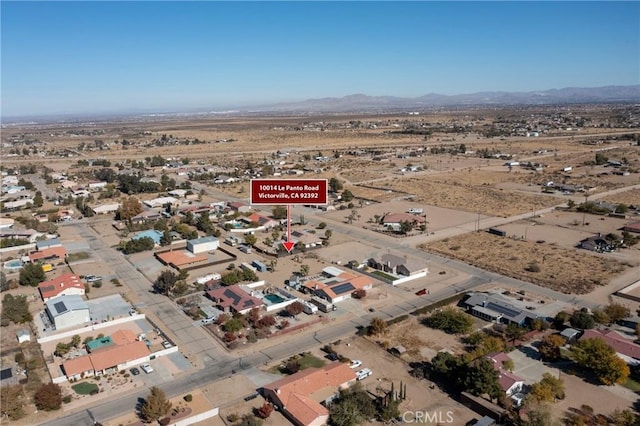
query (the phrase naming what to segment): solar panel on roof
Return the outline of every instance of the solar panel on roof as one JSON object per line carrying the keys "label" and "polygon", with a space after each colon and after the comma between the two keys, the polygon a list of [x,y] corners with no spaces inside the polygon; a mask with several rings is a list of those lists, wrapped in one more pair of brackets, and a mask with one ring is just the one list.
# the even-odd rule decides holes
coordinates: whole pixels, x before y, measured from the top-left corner
{"label": "solar panel on roof", "polygon": [[511,309],[507,307],[491,302],[489,302],[486,307],[492,310],[502,314],[507,315],[511,317],[515,317],[521,313],[521,312],[514,309]]}
{"label": "solar panel on roof", "polygon": [[332,291],[337,294],[341,294],[349,292],[355,290],[355,287],[349,282],[343,284],[337,285],[331,288]]}
{"label": "solar panel on roof", "polygon": [[58,313],[65,312],[67,309],[63,301],[58,302],[54,303],[54,307],[55,309]]}
{"label": "solar panel on roof", "polygon": [[12,370],[11,368],[7,368],[0,371],[0,380],[2,380],[7,379],[12,377]]}

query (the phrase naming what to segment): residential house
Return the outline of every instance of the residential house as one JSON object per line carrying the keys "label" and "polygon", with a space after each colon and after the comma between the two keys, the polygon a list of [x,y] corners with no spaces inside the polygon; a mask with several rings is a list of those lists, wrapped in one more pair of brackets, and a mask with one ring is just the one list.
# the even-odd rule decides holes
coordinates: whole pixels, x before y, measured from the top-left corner
{"label": "residential house", "polygon": [[500,294],[479,293],[470,293],[470,296],[464,302],[468,312],[473,315],[488,321],[493,321],[506,324],[514,323],[520,326],[526,325],[538,317],[538,315],[526,309],[520,308],[512,303]]}
{"label": "residential house", "polygon": [[595,338],[601,338],[605,343],[616,351],[616,354],[628,364],[636,366],[640,364],[640,345],[636,344],[633,340],[626,338],[616,331],[610,330],[586,329],[579,340],[581,341],[586,339]]}
{"label": "residential house", "polygon": [[340,391],[347,388],[356,381],[355,372],[346,363],[335,362],[320,368],[311,367],[271,383],[262,388],[262,392],[266,399],[271,402],[295,425],[306,426],[320,426],[328,423],[329,412],[325,405],[336,397]]}
{"label": "residential house", "polygon": [[367,260],[367,265],[375,269],[385,272],[403,276],[426,275],[428,272],[428,268],[426,262],[420,259],[403,256],[399,256],[391,253],[385,253],[371,258]]}
{"label": "residential house", "polygon": [[92,181],[88,183],[88,189],[93,192],[96,191],[98,191],[106,187],[107,183],[108,182],[102,181]]}
{"label": "residential house", "polygon": [[415,226],[419,226],[426,223],[425,217],[403,212],[401,213],[390,213],[383,216],[381,223],[386,227],[394,230],[395,231],[400,231],[402,222],[407,222]]}
{"label": "residential house", "polygon": [[85,287],[79,276],[71,273],[67,273],[55,278],[43,282],[38,285],[39,291],[44,302],[60,296],[75,295],[81,296],[85,294]]}
{"label": "residential house", "polygon": [[163,207],[168,204],[173,207],[177,207],[180,203],[180,201],[174,197],[166,196],[168,197],[160,197],[149,200],[143,201],[143,204],[150,208]]}
{"label": "residential house", "polygon": [[512,362],[508,355],[503,352],[493,352],[485,356],[485,358],[490,360],[499,375],[498,379],[500,386],[507,396],[511,397],[520,392],[521,392],[524,385],[524,380],[518,376],[510,372],[505,366],[507,363]]}
{"label": "residential house", "polygon": [[206,264],[208,262],[208,258],[206,254],[195,254],[189,251],[183,250],[170,250],[172,251],[160,252],[156,252],[155,257],[163,264],[174,268],[178,270],[189,268]]}
{"label": "residential house", "polygon": [[156,221],[161,219],[162,215],[159,211],[153,210],[146,210],[131,218],[132,223],[136,224]]}
{"label": "residential house", "polygon": [[62,247],[62,245],[59,239],[57,238],[51,238],[53,239],[49,239],[36,242],[36,249],[39,250],[43,250],[48,248],[57,247]]}
{"label": "residential house", "polygon": [[264,306],[263,301],[256,297],[239,285],[231,285],[233,286],[223,287],[211,290],[207,292],[208,297],[215,303],[217,308],[225,312],[228,312],[244,314],[250,311],[254,308],[260,308]]}
{"label": "residential house", "polygon": [[625,225],[622,229],[624,231],[634,233],[640,233],[640,221],[634,221],[636,222],[631,222]]}
{"label": "residential house", "polygon": [[118,211],[121,206],[121,203],[114,203],[110,204],[107,204],[96,206],[92,208],[93,211],[95,215],[104,214],[114,213]]}
{"label": "residential house", "polygon": [[251,211],[251,207],[241,202],[227,202],[227,207],[233,211],[236,211],[240,213],[248,213]]}
{"label": "residential house", "polygon": [[140,364],[149,360],[150,352],[144,341],[134,341],[121,344],[107,345],[101,349],[84,356],[62,362],[62,368],[68,380],[77,380],[81,378],[93,376],[98,376],[115,372]]}
{"label": "residential house", "polygon": [[266,229],[270,229],[280,225],[279,221],[257,213],[254,213],[247,217],[243,217],[239,219],[242,222],[249,225],[252,224],[258,224],[259,227]]}
{"label": "residential house", "polygon": [[575,343],[580,335],[581,331],[573,328],[568,327],[563,330],[560,334],[566,341],[568,343]]}
{"label": "residential house", "polygon": [[219,246],[219,241],[217,237],[211,236],[188,240],[187,243],[187,250],[194,254],[204,253],[213,251],[217,250]]}
{"label": "residential house", "polygon": [[41,261],[63,262],[67,255],[67,250],[61,246],[56,247],[52,247],[32,252],[28,256],[30,262],[35,263]]}
{"label": "residential house", "polygon": [[321,277],[309,280],[304,283],[306,291],[331,302],[336,303],[351,298],[354,291],[359,290],[370,290],[373,286],[373,280],[367,276],[358,275],[333,267],[328,267],[323,269]]}
{"label": "residential house", "polygon": [[599,234],[598,235],[587,238],[579,242],[579,247],[583,249],[600,253],[607,253],[615,251],[616,249],[614,244],[607,240]]}

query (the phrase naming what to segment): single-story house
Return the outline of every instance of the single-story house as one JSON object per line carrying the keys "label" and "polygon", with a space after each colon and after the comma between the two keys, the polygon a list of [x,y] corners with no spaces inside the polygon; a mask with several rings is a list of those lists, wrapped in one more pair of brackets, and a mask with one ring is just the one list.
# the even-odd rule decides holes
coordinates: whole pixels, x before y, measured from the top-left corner
{"label": "single-story house", "polygon": [[28,255],[30,262],[34,263],[40,261],[58,261],[63,260],[67,257],[67,252],[64,247],[58,246],[60,247],[53,247],[40,250],[32,252]]}
{"label": "single-story house", "polygon": [[149,200],[143,201],[143,204],[150,208],[158,207],[162,207],[168,204],[169,204],[174,207],[179,205],[179,200],[173,197],[167,196],[169,197],[160,197]]}
{"label": "single-story house", "polygon": [[236,312],[242,314],[244,314],[250,311],[254,308],[260,308],[264,306],[263,301],[256,297],[239,285],[233,285],[231,286],[218,288],[207,292],[207,296],[215,303],[217,308],[225,312]]}
{"label": "single-story house", "polygon": [[634,233],[640,233],[640,221],[635,221],[637,222],[631,222],[625,225],[622,229],[624,231]]}
{"label": "single-story house", "polygon": [[49,239],[36,242],[36,250],[42,250],[53,247],[60,247],[63,245],[62,244],[58,238],[51,238],[53,239]]}
{"label": "single-story house", "polygon": [[79,276],[71,273],[67,273],[60,276],[40,283],[38,286],[39,291],[44,302],[60,296],[75,295],[81,296],[85,294],[85,287]]}
{"label": "single-story house", "polygon": [[112,372],[117,372],[142,363],[148,361],[150,354],[149,347],[142,341],[135,341],[119,345],[109,345],[100,350],[62,363],[62,368],[68,380],[77,379],[94,375],[98,376]]}
{"label": "single-story house", "polygon": [[141,223],[160,220],[163,217],[159,211],[151,210],[146,210],[131,218],[131,222],[136,224]]}
{"label": "single-story house", "polygon": [[206,254],[195,254],[189,251],[180,249],[178,250],[174,250],[163,252],[159,252],[155,253],[155,257],[162,263],[179,270],[204,264],[209,260]]}
{"label": "single-story house", "polygon": [[355,372],[346,363],[335,362],[320,368],[311,367],[271,383],[262,388],[262,392],[265,398],[272,403],[295,425],[308,426],[318,426],[327,424],[329,417],[329,411],[324,404],[333,400],[340,391],[347,388],[356,381]]}
{"label": "single-story house", "polygon": [[373,280],[367,276],[358,275],[333,267],[328,267],[323,269],[322,275],[320,278],[309,280],[304,283],[307,292],[311,293],[332,303],[336,303],[351,298],[354,291],[359,290],[370,290],[373,286]]}
{"label": "single-story house", "polygon": [[609,346],[613,348],[616,352],[616,354],[628,364],[633,365],[640,365],[640,345],[636,344],[633,340],[626,338],[619,333],[613,330],[605,330],[589,329],[585,331],[579,341],[592,338],[600,338]]}
{"label": "single-story house", "polygon": [[239,220],[247,224],[256,223],[261,227],[265,229],[270,229],[280,225],[279,221],[270,218],[256,213],[254,213],[249,216],[240,218]]}
{"label": "single-story house", "polygon": [[509,371],[504,367],[506,362],[511,361],[511,360],[507,354],[503,352],[494,352],[484,356],[492,362],[499,375],[499,383],[502,389],[508,397],[510,397],[521,391],[524,385],[524,380]]}
{"label": "single-story house", "polygon": [[568,343],[573,343],[577,341],[581,331],[573,328],[568,327],[563,330],[560,334]]}
{"label": "single-story house", "polygon": [[402,213],[391,213],[387,214],[381,219],[381,223],[385,226],[391,228],[395,230],[401,230],[401,222],[407,222],[412,224],[416,226],[422,225],[426,223],[425,217],[413,214],[401,212]]}
{"label": "single-story house", "polygon": [[587,250],[602,253],[606,253],[615,251],[615,246],[609,241],[608,241],[603,237],[599,235],[589,237],[581,241],[580,242],[579,247]]}
{"label": "single-story house", "polygon": [[238,202],[228,202],[227,205],[232,211],[236,211],[240,213],[247,213],[251,211],[251,206],[244,204],[246,203]]}
{"label": "single-story house", "polygon": [[92,209],[95,215],[113,213],[117,212],[120,207],[121,207],[121,203],[113,203],[109,204],[105,204],[93,207]]}
{"label": "single-story house", "polygon": [[473,315],[488,321],[493,321],[506,324],[514,323],[521,326],[525,325],[538,318],[538,315],[526,309],[521,308],[511,303],[503,295],[477,292],[470,295],[464,302],[468,312]]}
{"label": "single-story house", "polygon": [[410,276],[428,273],[428,268],[426,262],[420,259],[401,256],[389,253],[385,253],[381,255],[373,257],[367,260],[367,265],[372,268],[397,275]]}
{"label": "single-story house", "polygon": [[92,181],[88,183],[88,186],[89,190],[94,191],[102,189],[106,187],[107,183],[108,182],[102,181]]}

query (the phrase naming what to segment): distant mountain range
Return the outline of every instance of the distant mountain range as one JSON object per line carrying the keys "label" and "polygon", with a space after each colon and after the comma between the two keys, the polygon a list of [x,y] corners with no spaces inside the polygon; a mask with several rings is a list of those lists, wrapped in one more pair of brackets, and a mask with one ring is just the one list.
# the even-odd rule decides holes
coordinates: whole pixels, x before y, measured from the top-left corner
{"label": "distant mountain range", "polygon": [[4,117],[0,119],[2,126],[23,123],[39,124],[43,123],[101,121],[157,121],[167,119],[181,119],[197,117],[215,117],[226,116],[307,114],[328,113],[369,113],[418,110],[442,107],[452,107],[569,104],[586,103],[640,103],[640,84],[629,86],[610,86],[591,88],[566,88],[527,92],[480,92],[471,94],[447,95],[432,93],[413,98],[408,98],[389,96],[370,96],[362,94],[354,94],[338,98],[332,97],[316,99],[309,99],[305,101],[241,107],[231,105],[218,110],[210,108],[187,109],[180,111],[141,109],[109,113],[81,114],[62,114],[42,116]]}
{"label": "distant mountain range", "polygon": [[442,107],[465,106],[532,105],[578,103],[640,102],[640,84],[631,86],[609,86],[593,88],[566,88],[527,92],[481,92],[469,94],[451,95],[445,95],[433,93],[414,98],[408,98],[388,96],[369,96],[362,94],[355,94],[338,98],[331,98],[309,99],[304,101],[260,106],[248,109],[254,112],[349,112],[381,110]]}

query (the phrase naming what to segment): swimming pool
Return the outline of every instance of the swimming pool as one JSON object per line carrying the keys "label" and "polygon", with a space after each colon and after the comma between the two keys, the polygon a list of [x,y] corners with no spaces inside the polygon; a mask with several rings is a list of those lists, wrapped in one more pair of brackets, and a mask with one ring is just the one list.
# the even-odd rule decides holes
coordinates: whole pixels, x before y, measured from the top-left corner
{"label": "swimming pool", "polygon": [[15,260],[11,260],[4,263],[4,268],[8,270],[16,270],[21,269],[23,265],[21,260],[17,259],[13,259]]}
{"label": "swimming pool", "polygon": [[280,303],[285,301],[285,299],[278,295],[274,294],[268,294],[263,297],[268,300],[271,304],[275,304]]}

